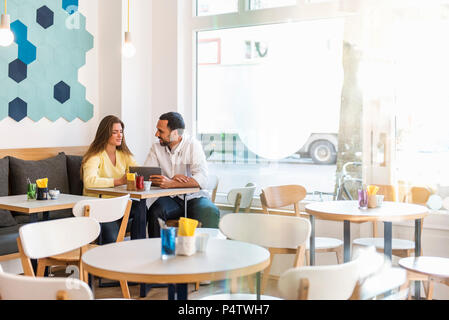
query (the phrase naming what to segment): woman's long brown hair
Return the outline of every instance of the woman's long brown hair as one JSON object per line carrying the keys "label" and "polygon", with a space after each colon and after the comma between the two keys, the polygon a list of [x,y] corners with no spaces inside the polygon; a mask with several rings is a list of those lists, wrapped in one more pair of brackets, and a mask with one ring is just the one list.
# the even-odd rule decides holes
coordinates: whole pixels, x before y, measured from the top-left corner
{"label": "woman's long brown hair", "polygon": [[126,155],[132,156],[133,155],[129,149],[126,144],[124,132],[125,125],[117,116],[109,115],[102,119],[98,127],[94,141],[92,142],[83,158],[81,166],[81,179],[83,176],[83,167],[85,163],[89,160],[89,158],[105,150],[109,139],[111,137],[112,133],[113,124],[120,123],[122,127],[123,133],[122,142],[120,146],[117,146],[117,150],[121,151]]}

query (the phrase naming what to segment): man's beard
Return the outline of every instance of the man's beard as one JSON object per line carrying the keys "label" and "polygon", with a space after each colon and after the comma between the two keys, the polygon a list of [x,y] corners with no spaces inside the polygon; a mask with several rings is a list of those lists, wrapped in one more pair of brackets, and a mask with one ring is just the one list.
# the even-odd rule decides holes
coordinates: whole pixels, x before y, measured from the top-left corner
{"label": "man's beard", "polygon": [[161,139],[159,139],[160,145],[166,147],[164,146],[169,146],[170,142],[165,141]]}

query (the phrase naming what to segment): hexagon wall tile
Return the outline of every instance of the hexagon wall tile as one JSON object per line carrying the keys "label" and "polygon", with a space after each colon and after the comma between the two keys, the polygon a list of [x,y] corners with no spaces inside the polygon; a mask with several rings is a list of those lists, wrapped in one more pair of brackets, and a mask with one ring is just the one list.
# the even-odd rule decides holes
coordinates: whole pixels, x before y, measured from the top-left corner
{"label": "hexagon wall tile", "polygon": [[[55,121],[61,117],[70,122],[77,118],[88,122],[93,116],[93,105],[86,100],[86,89],[78,80],[78,71],[86,62],[86,52],[94,47],[94,38],[86,29],[86,18],[78,9],[78,0],[8,0],[8,12],[11,16],[11,28],[15,36],[15,41],[10,47],[0,48],[0,95],[0,121],[8,116],[19,122],[27,116],[35,122],[45,117],[51,121]],[[66,21],[76,21],[79,28],[69,29],[66,25]]]}

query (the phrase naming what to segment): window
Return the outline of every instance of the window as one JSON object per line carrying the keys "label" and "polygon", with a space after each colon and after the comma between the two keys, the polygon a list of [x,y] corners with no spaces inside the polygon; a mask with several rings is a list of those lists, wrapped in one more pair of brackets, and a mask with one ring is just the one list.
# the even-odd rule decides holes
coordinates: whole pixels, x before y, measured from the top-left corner
{"label": "window", "polygon": [[[192,107],[195,113],[197,137],[202,141],[211,172],[220,176],[219,192],[225,194],[231,189],[253,181],[258,187],[256,194],[265,186],[291,183],[304,185],[308,192],[319,191],[334,193],[343,165],[348,162],[362,162],[363,166],[351,173],[368,184],[398,184],[427,186],[443,199],[449,197],[449,135],[446,124],[449,95],[445,85],[449,79],[449,46],[446,40],[449,35],[449,4],[445,1],[394,1],[384,2],[336,0],[280,1],[239,0],[229,14],[200,21],[192,17],[190,38],[197,60],[190,70],[196,70],[191,79],[194,94]],[[315,134],[321,134],[315,145],[306,141]]]}
{"label": "window", "polygon": [[298,0],[251,0],[250,7],[252,9],[261,9],[279,7],[296,5],[297,1]]}
{"label": "window", "polygon": [[238,12],[238,0],[197,0],[197,9],[196,11],[198,16],[212,15],[228,13],[233,12]]}

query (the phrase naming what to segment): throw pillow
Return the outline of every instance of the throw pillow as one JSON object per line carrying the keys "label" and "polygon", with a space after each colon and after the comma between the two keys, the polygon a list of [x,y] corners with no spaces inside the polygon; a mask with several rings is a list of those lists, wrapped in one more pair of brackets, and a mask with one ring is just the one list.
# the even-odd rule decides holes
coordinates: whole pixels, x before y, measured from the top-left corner
{"label": "throw pillow", "polygon": [[51,158],[36,161],[32,160],[23,160],[9,156],[10,172],[10,190],[12,195],[26,194],[27,190],[27,177],[34,183],[37,179],[44,178],[48,178],[48,188],[53,189],[55,188],[66,194],[70,192],[67,170],[66,154],[61,153],[56,156]]}
{"label": "throw pillow", "polygon": [[67,155],[67,167],[70,193],[76,195],[82,195],[83,193],[83,183],[80,174],[81,163],[83,158],[82,156],[71,155]]}
{"label": "throw pillow", "polygon": [[8,176],[9,170],[9,157],[5,157],[5,158],[0,159],[0,196],[8,196],[8,180],[9,174]]}
{"label": "throw pillow", "polygon": [[16,221],[10,212],[10,211],[0,209],[0,227],[7,227],[16,225],[17,223]]}

